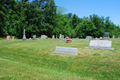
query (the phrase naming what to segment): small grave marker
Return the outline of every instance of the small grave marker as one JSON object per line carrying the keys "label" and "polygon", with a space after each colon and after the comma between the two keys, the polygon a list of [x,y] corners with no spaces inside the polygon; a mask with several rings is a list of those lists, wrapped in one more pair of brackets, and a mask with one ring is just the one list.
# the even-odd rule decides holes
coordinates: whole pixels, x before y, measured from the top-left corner
{"label": "small grave marker", "polygon": [[7,36],[6,40],[11,40],[10,36]]}
{"label": "small grave marker", "polygon": [[73,48],[63,47],[56,47],[56,49],[55,53],[61,53],[70,54],[77,55],[77,48]]}
{"label": "small grave marker", "polygon": [[25,32],[25,28],[24,30],[23,41],[27,40],[26,39]]}
{"label": "small grave marker", "polygon": [[92,36],[86,36],[86,39],[92,39]]}
{"label": "small grave marker", "polygon": [[45,35],[41,35],[41,39],[46,39],[48,37]]}
{"label": "small grave marker", "polygon": [[36,35],[33,35],[33,40],[36,40]]}
{"label": "small grave marker", "polygon": [[104,39],[109,39],[109,32],[105,32],[104,35]]}

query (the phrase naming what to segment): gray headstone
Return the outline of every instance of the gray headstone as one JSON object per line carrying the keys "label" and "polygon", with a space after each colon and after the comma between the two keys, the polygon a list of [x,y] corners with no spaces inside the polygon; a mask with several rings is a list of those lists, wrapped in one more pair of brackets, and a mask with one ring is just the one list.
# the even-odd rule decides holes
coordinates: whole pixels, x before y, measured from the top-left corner
{"label": "gray headstone", "polygon": [[115,38],[115,35],[113,35],[113,38]]}
{"label": "gray headstone", "polygon": [[36,40],[36,35],[33,35],[33,40]]}
{"label": "gray headstone", "polygon": [[105,32],[104,35],[104,39],[109,39],[109,32]]}
{"label": "gray headstone", "polygon": [[41,35],[41,39],[46,39],[48,37],[45,35]]}
{"label": "gray headstone", "polygon": [[112,44],[112,41],[104,40],[91,40],[88,48],[101,49],[102,49],[114,50],[114,48],[111,48]]}
{"label": "gray headstone", "polygon": [[52,36],[53,40],[55,37],[53,34]]}
{"label": "gray headstone", "polygon": [[60,33],[59,39],[61,39],[61,35]]}
{"label": "gray headstone", "polygon": [[61,53],[70,54],[77,55],[77,48],[73,48],[63,47],[56,47],[56,52],[54,53]]}
{"label": "gray headstone", "polygon": [[23,41],[27,40],[26,39],[25,32],[25,28],[24,30]]}
{"label": "gray headstone", "polygon": [[13,35],[12,40],[14,40],[14,36]]}
{"label": "gray headstone", "polygon": [[86,36],[86,39],[92,39],[92,36]]}

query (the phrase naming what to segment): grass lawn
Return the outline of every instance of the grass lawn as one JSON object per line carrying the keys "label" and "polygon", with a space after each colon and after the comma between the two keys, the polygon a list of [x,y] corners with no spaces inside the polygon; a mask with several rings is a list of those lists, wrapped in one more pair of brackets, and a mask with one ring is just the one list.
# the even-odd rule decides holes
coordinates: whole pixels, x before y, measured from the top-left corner
{"label": "grass lawn", "polygon": [[[88,46],[89,46],[90,41],[83,41],[79,39],[73,39],[73,42],[69,43],[71,44],[66,44],[65,41],[63,41],[59,39],[46,39],[28,40],[24,41],[17,39],[19,40],[9,40],[11,41],[4,40],[0,40],[0,80],[120,80],[120,38],[115,38],[117,39],[108,39],[112,41],[112,48],[114,48],[114,50],[113,51],[109,50],[104,50],[90,49],[84,48]],[[54,54],[56,46],[65,47],[69,47],[78,48],[78,55],[62,54]]]}

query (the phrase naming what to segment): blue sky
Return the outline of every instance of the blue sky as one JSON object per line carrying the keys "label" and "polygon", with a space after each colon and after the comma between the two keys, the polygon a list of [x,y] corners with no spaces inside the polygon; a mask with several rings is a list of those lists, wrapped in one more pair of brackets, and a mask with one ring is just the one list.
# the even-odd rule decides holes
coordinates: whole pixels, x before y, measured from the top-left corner
{"label": "blue sky", "polygon": [[[106,17],[109,16],[111,21],[116,25],[117,25],[119,24],[120,26],[120,0],[54,0],[57,7],[58,6],[64,7],[68,10],[67,11],[63,13],[67,14],[65,13],[70,13],[78,15],[78,17],[83,18],[85,15],[85,17],[89,17],[89,15],[97,14],[97,15],[101,17],[102,16]],[[34,0],[30,0],[28,1],[32,1]]]}

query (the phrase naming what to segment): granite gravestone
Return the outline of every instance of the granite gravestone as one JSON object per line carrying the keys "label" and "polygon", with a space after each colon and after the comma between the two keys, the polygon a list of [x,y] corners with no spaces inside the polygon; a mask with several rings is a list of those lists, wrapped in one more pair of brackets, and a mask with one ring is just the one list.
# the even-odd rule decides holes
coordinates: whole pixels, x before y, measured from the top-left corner
{"label": "granite gravestone", "polygon": [[25,28],[24,30],[23,41],[27,40],[26,39],[25,32]]}
{"label": "granite gravestone", "polygon": [[86,48],[88,48],[101,49],[115,50],[113,49],[115,48],[111,48],[112,44],[112,41],[104,40],[91,40],[89,45],[90,46]]}
{"label": "granite gravestone", "polygon": [[12,40],[14,40],[14,36],[13,35]]}
{"label": "granite gravestone", "polygon": [[54,37],[56,36],[52,35],[52,39],[56,38]]}
{"label": "granite gravestone", "polygon": [[59,39],[61,39],[61,35],[60,33]]}
{"label": "granite gravestone", "polygon": [[36,35],[33,35],[33,40],[36,40]]}
{"label": "granite gravestone", "polygon": [[113,35],[113,38],[115,38],[115,35]]}
{"label": "granite gravestone", "polygon": [[109,39],[109,32],[105,32],[104,35],[104,39]]}
{"label": "granite gravestone", "polygon": [[10,36],[7,36],[6,40],[11,40]]}
{"label": "granite gravestone", "polygon": [[46,39],[48,37],[45,35],[41,35],[41,39]]}
{"label": "granite gravestone", "polygon": [[92,36],[86,36],[86,39],[92,39]]}
{"label": "granite gravestone", "polygon": [[56,47],[56,49],[55,53],[61,53],[70,54],[77,55],[77,48],[73,48],[63,47]]}

